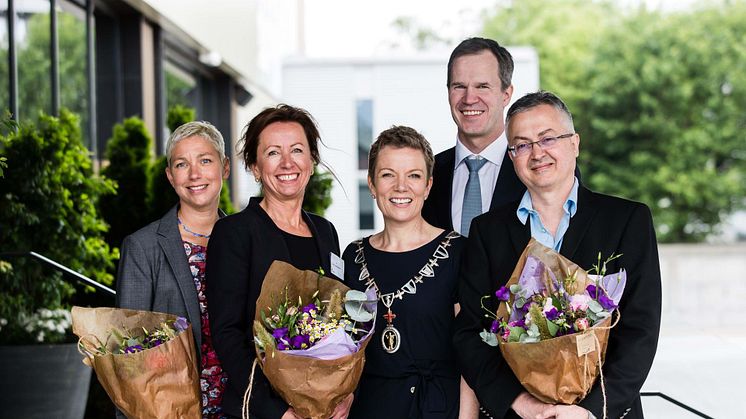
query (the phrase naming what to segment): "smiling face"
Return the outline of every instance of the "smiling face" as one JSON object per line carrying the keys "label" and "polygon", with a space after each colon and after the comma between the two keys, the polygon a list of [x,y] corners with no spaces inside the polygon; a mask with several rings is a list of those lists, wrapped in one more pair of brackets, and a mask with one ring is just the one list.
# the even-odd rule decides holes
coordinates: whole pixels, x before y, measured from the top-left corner
{"label": "smiling face", "polygon": [[373,178],[368,178],[369,187],[386,222],[404,223],[421,218],[421,211],[432,185],[432,178],[427,178],[427,166],[422,151],[412,148],[398,148],[386,146],[379,151]]}
{"label": "smiling face", "polygon": [[504,109],[510,101],[513,89],[510,85],[506,90],[502,90],[499,74],[499,65],[495,56],[488,49],[476,54],[464,55],[454,60],[451,76],[451,81],[448,87],[449,101],[452,116],[458,128],[458,136],[462,143],[474,153],[478,153],[501,135],[504,129],[503,118]]}
{"label": "smiling face", "polygon": [[[516,173],[520,179],[527,187],[531,193],[558,191],[571,188],[574,181],[574,172],[579,151],[580,136],[576,134],[569,138],[558,140],[556,144],[548,149],[542,149],[538,144],[534,144],[530,152],[526,154],[514,157],[510,155],[514,165]],[[514,146],[521,143],[527,143],[537,141],[547,137],[555,137],[573,132],[572,124],[564,113],[550,105],[542,104],[516,114],[510,120],[507,132],[509,145]]]}
{"label": "smiling face", "polygon": [[305,132],[300,124],[295,122],[275,122],[267,126],[259,135],[256,163],[250,168],[255,176],[260,178],[262,183],[265,197],[284,201],[289,200],[302,200],[314,166]]}
{"label": "smiling face", "polygon": [[166,176],[180,199],[180,205],[199,210],[217,208],[223,180],[227,179],[230,169],[228,159],[221,161],[219,153],[209,141],[200,136],[192,136],[179,140],[173,147],[171,153],[171,164],[166,169]]}

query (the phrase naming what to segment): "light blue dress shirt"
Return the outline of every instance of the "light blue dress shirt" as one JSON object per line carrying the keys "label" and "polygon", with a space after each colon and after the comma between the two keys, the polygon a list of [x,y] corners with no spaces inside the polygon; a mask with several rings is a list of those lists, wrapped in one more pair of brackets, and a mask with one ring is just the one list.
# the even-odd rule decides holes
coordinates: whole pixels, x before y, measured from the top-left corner
{"label": "light blue dress shirt", "polygon": [[564,213],[558,226],[556,234],[552,236],[551,232],[544,227],[538,212],[534,210],[530,194],[527,190],[524,194],[517,210],[517,217],[524,226],[530,219],[530,226],[531,236],[543,245],[559,252],[561,247],[564,235],[568,229],[570,220],[575,214],[577,210],[577,198],[579,183],[576,177],[570,193],[563,206]]}

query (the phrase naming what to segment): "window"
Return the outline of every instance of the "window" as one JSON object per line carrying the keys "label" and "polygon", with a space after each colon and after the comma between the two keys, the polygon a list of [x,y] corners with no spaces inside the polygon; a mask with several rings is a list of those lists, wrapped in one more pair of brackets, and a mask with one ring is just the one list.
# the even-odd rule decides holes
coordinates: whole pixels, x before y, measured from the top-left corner
{"label": "window", "polygon": [[197,108],[197,101],[198,83],[196,77],[169,61],[165,61],[164,64],[166,95],[166,105],[168,110],[176,105],[179,105],[192,108]]}
{"label": "window", "polygon": [[369,99],[364,99],[356,101],[357,140],[358,148],[358,169],[363,170],[367,170],[368,166],[368,152],[369,152],[373,137],[373,101]]}
{"label": "window", "polygon": [[367,181],[359,181],[359,195],[358,199],[359,203],[359,230],[372,230],[375,228],[374,217],[374,202],[370,195],[370,191],[367,184]]}
{"label": "window", "polygon": [[50,5],[48,0],[20,0],[15,2],[16,18],[15,39],[18,67],[18,104],[19,108],[17,120],[25,120],[36,121],[40,111],[48,114],[52,113],[51,85],[50,22]]}
{"label": "window", "polygon": [[58,12],[58,19],[59,73],[60,104],[80,117],[80,125],[84,143],[90,150],[92,146],[90,139],[88,119],[90,115],[88,103],[87,45],[86,31],[85,10],[65,2],[60,2],[62,7]]}
{"label": "window", "polygon": [[[8,61],[9,47],[8,20],[8,7],[7,0],[0,0],[0,114],[5,115],[6,110],[10,110],[10,98],[9,94],[10,86],[9,87],[10,74]],[[3,127],[0,127],[0,133],[3,133]]]}

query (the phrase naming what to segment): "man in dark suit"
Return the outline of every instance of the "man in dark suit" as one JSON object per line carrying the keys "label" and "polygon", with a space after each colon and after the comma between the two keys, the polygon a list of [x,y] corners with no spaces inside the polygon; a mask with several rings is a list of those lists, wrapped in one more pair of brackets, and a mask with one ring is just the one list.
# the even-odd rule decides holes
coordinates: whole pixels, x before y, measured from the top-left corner
{"label": "man in dark suit", "polygon": [[[560,99],[547,91],[527,95],[515,102],[507,114],[508,151],[518,176],[528,189],[520,200],[475,218],[462,260],[459,295],[461,310],[457,318],[454,342],[464,378],[475,391],[484,414],[499,418],[602,418],[606,410],[610,418],[643,418],[639,392],[652,364],[657,345],[660,324],[661,288],[657,245],[650,210],[643,204],[593,192],[582,186],[574,174],[580,139],[573,126],[571,114]],[[585,398],[576,405],[550,405],[541,402],[526,392],[502,357],[499,349],[483,343],[478,333],[490,327],[479,302],[482,296],[491,295],[508,280],[521,254],[531,236],[587,270],[596,262],[600,251],[604,258],[614,254],[622,256],[608,264],[608,272],[627,269],[627,282],[619,305],[620,321],[611,331],[603,371],[605,388],[597,381]],[[485,307],[494,311],[496,305],[493,297]]]}
{"label": "man in dark suit", "polygon": [[[472,217],[519,198],[526,188],[518,179],[506,153],[507,143],[504,134],[504,110],[510,102],[513,89],[511,80],[514,66],[510,52],[493,40],[482,38],[470,38],[461,42],[453,51],[448,62],[447,88],[451,114],[458,128],[456,146],[442,152],[436,156],[433,174],[434,183],[430,194],[423,208],[423,216],[430,224],[448,230],[455,230],[466,236]],[[470,170],[466,160],[473,160],[476,167]]]}

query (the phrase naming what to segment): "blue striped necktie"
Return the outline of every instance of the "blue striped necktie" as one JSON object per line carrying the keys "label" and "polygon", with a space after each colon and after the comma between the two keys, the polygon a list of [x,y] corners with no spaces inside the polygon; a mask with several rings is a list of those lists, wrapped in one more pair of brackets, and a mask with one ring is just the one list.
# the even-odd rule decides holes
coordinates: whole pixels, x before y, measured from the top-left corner
{"label": "blue striped necktie", "polygon": [[465,190],[462,210],[461,229],[461,234],[465,236],[469,235],[470,226],[472,219],[482,213],[482,201],[480,183],[478,172],[487,161],[486,159],[477,156],[473,158],[464,159],[469,171],[469,175]]}

